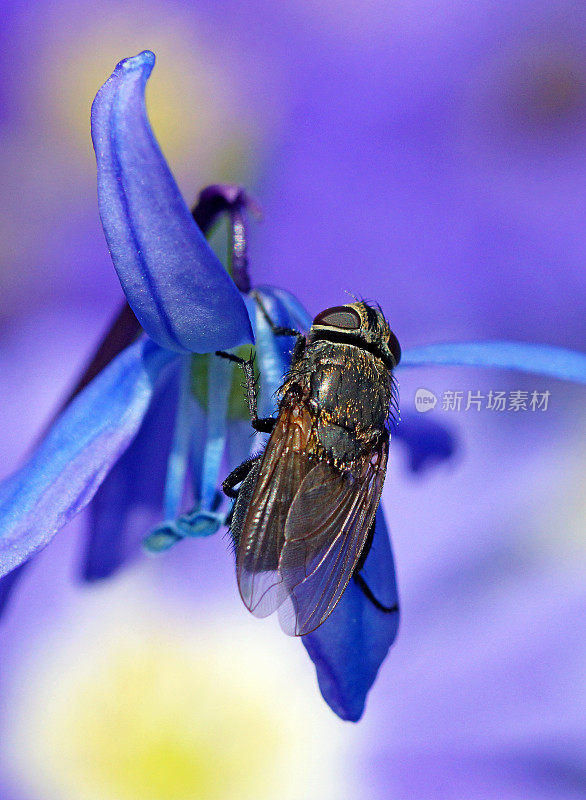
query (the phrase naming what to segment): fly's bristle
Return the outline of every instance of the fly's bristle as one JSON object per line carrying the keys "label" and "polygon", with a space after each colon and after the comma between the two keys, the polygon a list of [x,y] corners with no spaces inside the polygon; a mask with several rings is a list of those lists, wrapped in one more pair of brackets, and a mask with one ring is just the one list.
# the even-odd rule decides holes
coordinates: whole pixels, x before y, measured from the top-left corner
{"label": "fly's bristle", "polygon": [[352,292],[348,290],[344,290],[345,295],[346,294],[353,299],[356,303],[360,302],[360,300],[358,296]]}
{"label": "fly's bristle", "polygon": [[390,410],[388,415],[387,422],[387,429],[393,428],[393,432],[397,432],[398,424],[400,421],[400,414],[397,409],[396,416],[394,410]]}
{"label": "fly's bristle", "polygon": [[228,540],[228,547],[232,554],[236,557],[237,547],[237,543],[231,531],[231,527],[228,527],[222,535],[222,540]]}

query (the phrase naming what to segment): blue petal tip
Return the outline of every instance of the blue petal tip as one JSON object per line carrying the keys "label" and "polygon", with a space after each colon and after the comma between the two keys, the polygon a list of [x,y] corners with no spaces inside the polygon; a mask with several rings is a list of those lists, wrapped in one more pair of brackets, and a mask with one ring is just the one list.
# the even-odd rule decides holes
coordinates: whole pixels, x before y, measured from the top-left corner
{"label": "blue petal tip", "polygon": [[115,72],[123,71],[128,72],[135,70],[145,70],[148,77],[154,66],[156,58],[154,53],[149,50],[145,50],[135,56],[126,58],[122,60],[116,65]]}
{"label": "blue petal tip", "polygon": [[149,123],[144,102],[144,90],[155,61],[153,52],[146,50],[135,56],[121,61],[96,96],[91,110],[92,134],[97,163],[99,211],[111,256],[129,303],[145,332],[158,344],[171,351],[204,353],[228,349],[253,340],[249,317],[237,288],[198,228],[165,161]]}

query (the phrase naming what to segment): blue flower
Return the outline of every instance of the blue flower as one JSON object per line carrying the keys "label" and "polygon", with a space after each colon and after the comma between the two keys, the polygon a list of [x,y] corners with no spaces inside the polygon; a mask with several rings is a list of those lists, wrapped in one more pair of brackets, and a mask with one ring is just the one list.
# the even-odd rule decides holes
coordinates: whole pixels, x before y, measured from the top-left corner
{"label": "blue flower", "polygon": [[[124,310],[73,397],[29,460],[0,487],[0,608],[26,564],[69,520],[91,502],[91,532],[86,546],[84,574],[88,580],[109,576],[138,550],[138,544],[154,523],[159,523],[147,539],[149,550],[164,550],[186,536],[210,535],[226,520],[218,489],[223,465],[234,466],[250,453],[251,438],[233,365],[205,354],[255,343],[260,375],[259,407],[263,416],[274,412],[274,395],[289,364],[291,340],[277,339],[249,289],[243,233],[243,213],[252,202],[239,187],[213,187],[202,194],[194,216],[185,204],[150,129],[144,105],[144,89],[154,64],[154,55],[147,51],[120,62],[97,96],[92,109],[92,133],[97,160],[99,209],[111,256],[132,312]],[[398,631],[398,613],[384,614],[352,581],[333,613],[319,629],[301,639],[316,667],[320,689],[327,703],[342,719],[359,720],[368,691]],[[572,351],[523,343],[482,342],[428,346],[404,350],[401,368],[428,365],[457,364],[517,369],[586,383],[586,356]],[[396,434],[409,449],[411,470],[417,471],[434,459],[450,457],[455,443],[442,427],[406,416]],[[393,559],[383,511],[379,507],[373,544],[363,569],[366,581],[380,602],[390,606],[398,603]],[[312,319],[291,294],[281,289],[260,287],[256,290],[274,323],[307,331]],[[222,213],[230,215],[232,236],[231,278],[201,233]]]}

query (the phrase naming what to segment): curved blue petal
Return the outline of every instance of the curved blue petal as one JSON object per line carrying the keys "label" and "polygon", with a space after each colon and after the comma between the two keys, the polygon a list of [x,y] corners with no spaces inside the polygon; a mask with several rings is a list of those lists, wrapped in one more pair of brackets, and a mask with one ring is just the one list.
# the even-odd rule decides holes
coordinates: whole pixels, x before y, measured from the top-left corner
{"label": "curved blue petal", "polygon": [[0,576],[10,572],[47,544],[58,530],[62,527],[90,501],[109,470],[135,436],[151,400],[155,384],[162,370],[175,355],[144,337],[117,356],[71,403],[59,417],[27,463],[0,486]]}
{"label": "curved blue petal", "polygon": [[257,292],[263,297],[269,298],[274,301],[283,310],[279,313],[284,313],[287,322],[273,320],[278,324],[298,329],[301,332],[307,332],[311,326],[313,319],[293,294],[285,290],[268,286],[262,286],[257,288]]}
{"label": "curved blue petal", "polygon": [[407,449],[410,469],[414,472],[420,472],[429,466],[448,459],[453,456],[456,449],[456,442],[454,434],[444,426],[425,415],[407,412],[401,415],[401,419],[392,435],[392,441],[396,440],[404,444]]}
{"label": "curved blue petal", "polygon": [[537,374],[580,383],[586,383],[586,354],[558,347],[520,342],[502,341],[433,344],[410,348],[403,351],[399,368],[421,366],[447,365],[456,366],[471,366],[501,368]]}
{"label": "curved blue petal", "polygon": [[163,496],[168,460],[173,435],[179,390],[179,377],[176,369],[156,392],[134,440],[113,467],[99,488],[89,507],[89,531],[82,562],[82,577],[89,582],[109,577],[125,563],[140,553],[142,541],[154,525],[162,519]]}
{"label": "curved blue petal", "polygon": [[[312,633],[301,638],[315,666],[320,690],[324,699],[336,714],[344,720],[358,721],[363,713],[367,694],[375,679],[379,668],[396,636],[399,623],[399,612],[386,613],[376,608],[359,587],[352,579],[340,601],[328,619]],[[379,505],[373,542],[361,574],[378,602],[388,607],[398,604],[398,598],[394,565],[388,532],[382,510]]]}
{"label": "curved blue petal", "polygon": [[98,196],[101,219],[114,264],[129,303],[146,332],[160,345],[175,351],[208,352],[252,341],[252,332],[245,306],[235,285],[207,243],[185,203],[150,128],[144,102],[144,90],[155,61],[154,53],[145,51],[135,57],[121,61],[95,98],[91,113],[92,134],[98,169]]}

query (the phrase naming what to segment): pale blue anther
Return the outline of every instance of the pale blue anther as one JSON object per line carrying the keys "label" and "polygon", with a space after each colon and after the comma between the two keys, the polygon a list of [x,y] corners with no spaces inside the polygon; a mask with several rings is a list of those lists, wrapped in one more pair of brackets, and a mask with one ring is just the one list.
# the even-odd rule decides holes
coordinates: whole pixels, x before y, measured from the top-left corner
{"label": "pale blue anther", "polygon": [[162,523],[154,528],[144,541],[143,546],[146,551],[152,553],[159,553],[168,549],[185,537],[179,531],[175,521],[168,521]]}
{"label": "pale blue anther", "polygon": [[225,514],[212,511],[207,511],[199,509],[180,516],[176,523],[176,531],[184,537],[206,537],[215,534],[225,522]]}

